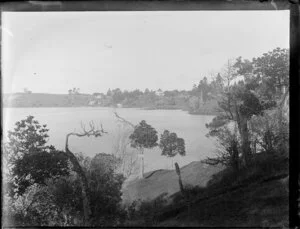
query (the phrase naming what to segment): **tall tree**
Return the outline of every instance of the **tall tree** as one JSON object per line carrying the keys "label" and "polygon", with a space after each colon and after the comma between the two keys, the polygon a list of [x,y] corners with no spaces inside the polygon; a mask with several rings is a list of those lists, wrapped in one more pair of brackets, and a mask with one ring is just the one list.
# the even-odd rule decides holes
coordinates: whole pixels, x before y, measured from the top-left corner
{"label": "tall tree", "polygon": [[278,98],[284,94],[288,86],[289,78],[289,53],[287,49],[277,48],[268,52],[257,58],[253,58],[252,61],[247,60],[240,57],[236,60],[235,66],[238,70],[238,74],[245,76],[246,82],[255,82],[257,86],[256,91],[262,96],[268,99],[274,98],[274,96]]}
{"label": "tall tree", "polygon": [[8,141],[4,146],[4,150],[8,160],[7,168],[9,173],[8,182],[10,188],[9,189],[11,196],[17,195],[18,196],[23,194],[27,188],[34,184],[45,185],[46,180],[50,178],[55,178],[69,174],[67,158],[63,152],[56,150],[54,146],[46,144],[49,136],[47,126],[45,125],[40,125],[38,121],[32,116],[28,116],[26,119],[16,122],[16,126],[13,131],[8,131]]}
{"label": "tall tree", "polygon": [[262,103],[253,91],[255,85],[250,82],[239,81],[238,83],[233,84],[233,80],[236,78],[238,73],[241,73],[241,69],[232,63],[233,62],[228,61],[225,72],[225,81],[227,81],[227,85],[224,89],[223,96],[219,102],[219,106],[221,114],[214,118],[212,122],[207,126],[210,130],[211,133],[218,131],[223,131],[222,127],[232,121],[236,123],[238,128],[239,133],[241,140],[241,146],[243,163],[246,167],[249,164],[251,156],[251,151],[249,137],[248,121],[250,120],[253,115],[261,115],[263,110],[267,107]]}
{"label": "tall tree", "polygon": [[200,98],[202,98],[204,104],[205,103],[206,103],[208,99],[209,87],[207,79],[207,77],[204,77],[200,82],[198,86],[198,90],[200,94]]}
{"label": "tall tree", "polygon": [[141,161],[141,177],[145,176],[144,175],[144,149],[147,148],[149,149],[154,147],[157,146],[157,141],[158,139],[157,132],[151,125],[147,124],[145,120],[142,120],[136,127],[135,125],[134,132],[130,135],[131,145],[134,149],[135,148],[139,149],[140,153]]}
{"label": "tall tree", "polygon": [[208,135],[208,137],[212,136],[217,138],[216,150],[217,156],[218,157],[208,157],[205,161],[205,163],[212,165],[223,164],[221,165],[229,166],[235,170],[239,170],[240,166],[239,151],[239,143],[237,135],[236,125],[235,124],[234,130],[226,126],[223,127],[217,131],[211,131]]}
{"label": "tall tree", "polygon": [[92,220],[92,225],[101,226],[117,226],[123,218],[123,214],[121,206],[120,207],[122,193],[121,191],[124,178],[121,174],[116,174],[116,169],[120,161],[114,155],[101,153],[102,154],[96,154],[91,160],[89,166],[86,167],[87,172],[87,176],[89,183],[91,200]]}
{"label": "tall tree", "polygon": [[[183,138],[178,138],[176,133],[171,133],[170,131],[166,130],[165,129],[162,135],[161,134],[159,146],[160,147],[162,151],[162,155],[172,158],[178,154],[182,156],[184,156],[186,152],[185,151],[185,143]],[[173,160],[172,162],[172,167],[173,165]]]}
{"label": "tall tree", "polygon": [[90,195],[90,191],[87,178],[85,173],[78,160],[74,153],[70,151],[69,146],[69,137],[71,136],[84,137],[91,137],[89,136],[99,137],[106,133],[103,129],[101,124],[101,130],[100,128],[96,128],[93,122],[90,122],[90,128],[88,131],[82,123],[82,128],[83,132],[81,133],[71,132],[66,135],[65,148],[66,155],[67,155],[73,166],[73,170],[78,174],[81,184],[83,202],[84,220],[86,226],[90,226],[91,214]]}

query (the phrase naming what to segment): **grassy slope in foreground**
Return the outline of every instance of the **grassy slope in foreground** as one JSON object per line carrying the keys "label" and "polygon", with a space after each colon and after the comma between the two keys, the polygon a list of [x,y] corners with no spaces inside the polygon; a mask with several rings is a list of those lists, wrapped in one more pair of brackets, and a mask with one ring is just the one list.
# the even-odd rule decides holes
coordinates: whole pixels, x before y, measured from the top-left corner
{"label": "grassy slope in foreground", "polygon": [[271,227],[288,228],[288,217],[289,213],[288,208],[288,192],[285,187],[283,179],[277,179],[258,183],[254,183],[250,185],[224,194],[216,197],[194,203],[191,208],[192,215],[189,217],[187,210],[184,210],[177,215],[168,219],[164,220],[157,225],[160,226],[178,226],[219,227]]}
{"label": "grassy slope in foreground", "polygon": [[[164,193],[168,193],[169,196],[179,191],[178,177],[175,170],[158,170],[151,172],[145,174],[143,179],[134,180],[126,185],[123,189],[123,199],[125,203],[128,203],[138,199],[145,200],[151,200],[155,198]],[[203,163],[199,161],[195,161],[181,168],[181,174],[184,185],[189,184],[194,186],[197,185],[201,187],[205,187],[210,179],[211,179],[212,175],[218,172],[223,168],[220,167],[210,166]]]}
{"label": "grassy slope in foreground", "polygon": [[187,225],[193,222],[196,226],[233,227],[247,227],[245,226],[258,227],[265,226],[284,227],[288,227],[288,166],[288,158],[283,155],[267,154],[263,153],[255,156],[251,165],[248,169],[244,168],[237,172],[226,169],[214,175],[212,180],[209,182],[207,187],[201,190],[194,196],[190,216],[186,208],[182,208],[174,215],[168,219],[162,218],[164,222],[161,222],[161,226],[181,225],[180,223]]}
{"label": "grassy slope in foreground", "polygon": [[[176,227],[180,226],[184,227],[188,226],[207,227],[260,227],[264,226],[277,227],[288,227],[288,202],[288,159],[286,155],[267,154],[266,153],[255,155],[249,168],[243,168],[237,172],[227,168],[219,172],[214,174],[205,187],[196,188],[190,195],[191,205],[189,212],[187,203],[179,191],[172,195],[172,202],[168,201],[164,204],[160,201],[157,208],[155,206],[155,200],[151,201],[152,204],[148,205],[148,210],[146,215],[132,218],[126,222],[125,226],[161,226]],[[150,188],[148,192],[153,192]]]}

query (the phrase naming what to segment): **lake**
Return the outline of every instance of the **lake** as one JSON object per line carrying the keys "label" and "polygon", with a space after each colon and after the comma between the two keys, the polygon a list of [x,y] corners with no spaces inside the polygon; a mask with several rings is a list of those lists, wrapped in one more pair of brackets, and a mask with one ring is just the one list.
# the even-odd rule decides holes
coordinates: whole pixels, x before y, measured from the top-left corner
{"label": "lake", "polygon": [[[48,124],[50,138],[48,143],[53,145],[58,149],[64,150],[65,138],[67,133],[81,130],[81,122],[85,123],[87,128],[90,121],[94,121],[95,124],[103,124],[103,129],[109,133],[99,138],[89,137],[80,138],[76,137],[71,137],[69,141],[69,147],[74,152],[81,152],[87,156],[92,156],[98,153],[112,153],[117,137],[120,132],[120,124],[117,120],[114,114],[115,111],[122,117],[134,124],[138,123],[143,119],[157,130],[159,137],[165,129],[176,133],[185,140],[186,148],[186,156],[177,156],[172,160],[182,166],[191,162],[204,159],[208,156],[213,156],[215,147],[213,139],[207,138],[208,129],[206,129],[205,124],[210,122],[214,116],[202,115],[189,115],[186,111],[176,110],[146,110],[130,108],[85,107],[63,108],[3,108],[3,122],[4,138],[7,134],[7,131],[13,129],[15,122],[25,118],[29,115],[33,115],[38,120],[40,124]],[[145,150],[145,154],[144,158],[145,164],[145,172],[158,169],[171,169],[171,159],[161,156],[161,152],[157,146],[156,148],[149,150]]]}

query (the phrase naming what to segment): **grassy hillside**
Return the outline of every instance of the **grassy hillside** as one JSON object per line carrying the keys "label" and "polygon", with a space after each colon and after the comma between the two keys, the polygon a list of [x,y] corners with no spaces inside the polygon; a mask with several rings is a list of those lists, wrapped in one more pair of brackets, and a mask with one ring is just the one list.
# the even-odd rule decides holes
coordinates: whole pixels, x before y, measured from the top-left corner
{"label": "grassy hillside", "polygon": [[212,198],[210,198],[194,202],[191,207],[191,212],[190,216],[185,208],[177,215],[161,221],[157,226],[194,226],[203,227],[207,226],[218,227],[260,227],[264,226],[275,227],[288,227],[288,194],[282,178],[277,180],[273,180],[254,183]]}
{"label": "grassy hillside", "polygon": [[[135,180],[126,185],[123,189],[123,199],[125,203],[131,202],[138,199],[145,200],[151,200],[155,198],[164,193],[168,193],[169,196],[179,191],[178,177],[175,170],[158,170],[151,172],[145,174],[144,179]],[[222,167],[209,166],[199,161],[195,161],[181,168],[181,174],[184,185],[197,185],[204,188],[212,177],[212,175],[220,171]]]}
{"label": "grassy hillside", "polygon": [[59,94],[33,93],[29,94],[25,93],[17,93],[13,94],[4,94],[3,99],[3,106],[6,107],[57,107],[80,106],[87,106],[90,99],[90,95],[80,94],[77,95]]}
{"label": "grassy hillside", "polygon": [[[207,227],[288,227],[288,217],[289,213],[288,204],[288,159],[284,156],[265,155],[261,154],[256,156],[253,160],[251,167],[236,172],[229,168],[224,169],[212,175],[210,180],[206,182],[206,186],[191,188],[187,189],[187,197],[184,198],[180,192],[175,193],[166,200],[162,195],[152,201],[144,202],[139,209],[126,223],[126,226],[161,226],[176,227],[180,226],[184,227],[188,226]],[[152,192],[151,188],[148,192]]]}

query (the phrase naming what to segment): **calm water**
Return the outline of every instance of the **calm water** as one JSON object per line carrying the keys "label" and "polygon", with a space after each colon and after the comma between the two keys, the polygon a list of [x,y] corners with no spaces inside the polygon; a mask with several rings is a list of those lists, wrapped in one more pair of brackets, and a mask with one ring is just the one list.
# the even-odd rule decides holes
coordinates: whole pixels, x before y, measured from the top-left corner
{"label": "calm water", "polygon": [[[186,157],[177,156],[172,160],[177,162],[182,166],[196,160],[200,160],[212,155],[215,147],[213,141],[205,136],[208,131],[204,125],[211,121],[214,116],[200,115],[189,115],[187,112],[178,110],[144,110],[129,108],[97,108],[81,107],[79,108],[3,108],[3,118],[4,136],[7,134],[7,130],[11,130],[14,126],[15,122],[25,118],[29,115],[33,115],[41,124],[46,124],[50,130],[49,133],[50,137],[49,144],[53,144],[57,149],[64,149],[65,137],[67,133],[81,130],[80,122],[87,123],[92,120],[96,123],[102,123],[104,129],[108,134],[99,138],[87,137],[83,138],[71,137],[69,143],[70,149],[76,152],[81,152],[88,156],[92,156],[100,152],[109,153],[113,152],[113,148],[119,131],[119,124],[113,112],[117,111],[120,116],[135,124],[143,120],[154,127],[158,132],[159,136],[166,129],[177,133],[178,136],[184,138],[186,145]],[[151,150],[145,150],[145,172],[157,169],[171,169],[171,160],[160,155],[160,149],[156,148]]]}

